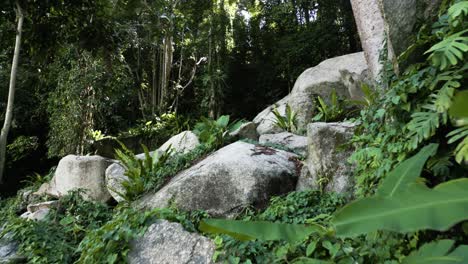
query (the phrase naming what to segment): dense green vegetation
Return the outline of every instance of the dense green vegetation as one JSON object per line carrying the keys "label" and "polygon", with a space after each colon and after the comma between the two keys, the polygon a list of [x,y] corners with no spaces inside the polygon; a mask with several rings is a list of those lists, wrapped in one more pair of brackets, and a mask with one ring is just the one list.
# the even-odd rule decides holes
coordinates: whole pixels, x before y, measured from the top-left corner
{"label": "dense green vegetation", "polygon": [[[233,220],[214,219],[204,211],[185,212],[173,207],[146,211],[138,209],[135,202],[148,191],[158,190],[179,172],[234,140],[229,134],[262,109],[287,93],[300,72],[326,58],[357,51],[359,45],[349,2],[344,0],[248,1],[137,1],[18,1],[26,16],[14,125],[8,140],[5,186],[15,192],[21,187],[16,196],[0,198],[0,238],[10,236],[19,243],[19,252],[27,263],[125,263],[132,240],[142,235],[157,218],[181,223],[187,231],[200,233],[212,239],[216,245],[215,260],[229,264],[252,263],[468,263],[468,120],[466,83],[468,40],[467,34],[468,0],[443,1],[437,19],[421,26],[413,44],[398,57],[400,69],[396,70],[393,62],[387,62],[381,83],[363,86],[364,99],[359,101],[344,100],[331,90],[329,102],[317,96],[314,121],[329,122],[348,120],[358,125],[351,142],[356,150],[349,160],[354,164],[352,173],[356,181],[354,193],[338,194],[317,190],[295,192],[272,198],[266,208],[258,209],[248,207]],[[51,178],[53,170],[47,175],[55,158],[70,154],[86,154],[96,151],[96,143],[107,139],[122,142],[131,136],[153,140],[158,146],[171,136],[191,128],[202,142],[196,149],[184,154],[174,154],[169,150],[153,153],[143,144],[145,160],[134,157],[137,150],[121,145],[115,155],[126,169],[122,197],[126,200],[116,205],[84,201],[78,190],[62,197],[43,221],[29,221],[20,217],[28,203],[49,200],[47,196],[36,197],[34,201],[26,201],[24,192],[33,191]],[[8,82],[14,34],[15,12],[13,2],[0,6],[0,32],[4,37],[0,42],[0,85]],[[284,116],[274,108],[275,124],[285,131],[297,133],[297,114],[287,105]],[[0,92],[0,122],[3,118],[7,95]],[[32,162],[42,162],[36,168],[23,165]],[[32,171],[41,172],[20,183]],[[274,148],[288,150],[285,146],[262,144]]]}
{"label": "dense green vegetation", "polygon": [[[388,91],[371,105],[362,110],[356,121],[361,125],[353,140],[359,148],[350,159],[355,162],[356,194],[358,198],[328,218],[326,222],[312,220],[308,223],[321,224],[324,230],[309,227],[310,241],[302,239],[304,225],[271,225],[261,222],[249,222],[206,220],[200,227],[207,232],[231,234],[240,239],[254,240],[286,240],[297,239],[296,244],[290,242],[285,248],[276,247],[276,262],[319,263],[324,260],[334,263],[379,263],[401,261],[405,263],[431,263],[433,258],[449,257],[456,263],[467,262],[467,234],[463,222],[468,219],[466,212],[467,200],[466,162],[468,158],[466,146],[466,106],[461,106],[467,97],[464,88],[467,63],[464,55],[468,50],[465,17],[468,13],[467,1],[460,1],[442,10],[438,21],[431,27],[422,27],[417,40],[400,58],[404,61],[412,51],[421,61],[413,63],[399,76],[390,70],[387,73]],[[245,263],[244,254],[234,253],[233,263]],[[426,47],[427,61],[423,55],[417,53],[421,47]],[[305,254],[294,254],[301,247],[307,246]],[[433,240],[439,241],[422,246],[417,252],[418,246]],[[372,249],[368,248],[368,241],[376,241]],[[323,117],[324,104],[320,104],[322,109],[318,117]],[[317,249],[317,245],[325,247],[325,253]],[[404,258],[411,250],[415,250],[410,257]],[[418,149],[418,154],[408,157]],[[299,235],[290,237],[287,233]]]}
{"label": "dense green vegetation", "polygon": [[[228,113],[235,119],[245,118],[250,119],[262,109],[290,91],[298,75],[306,68],[317,64],[327,58],[357,51],[359,44],[349,0],[263,1],[186,0],[118,1],[107,0],[91,1],[27,1],[19,0],[19,4],[25,16],[14,111],[14,122],[8,137],[8,164],[5,179],[10,186],[34,171],[42,173],[56,162],[55,158],[70,154],[86,154],[92,152],[94,135],[128,137],[149,137],[156,147],[177,131],[185,129],[201,116],[217,118],[223,113]],[[0,7],[2,14],[0,21],[0,82],[4,88],[8,86],[15,33],[15,1],[4,1]],[[0,93],[0,122],[5,118],[7,92],[3,88]],[[168,113],[177,115],[177,124],[163,116]]]}

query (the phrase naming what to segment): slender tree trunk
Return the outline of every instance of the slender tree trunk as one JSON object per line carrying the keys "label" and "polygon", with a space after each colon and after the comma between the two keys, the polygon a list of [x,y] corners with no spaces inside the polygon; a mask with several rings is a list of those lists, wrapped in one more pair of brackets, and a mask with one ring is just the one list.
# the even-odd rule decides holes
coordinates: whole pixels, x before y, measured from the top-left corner
{"label": "slender tree trunk", "polygon": [[157,46],[155,45],[153,45],[152,52],[153,50],[152,67],[152,85],[151,104],[152,112],[153,116],[154,116],[156,112],[157,98],[157,84],[156,80],[157,64]]}
{"label": "slender tree trunk", "polygon": [[[163,52],[163,62],[161,80],[161,94],[159,106],[161,112],[166,110],[169,85],[169,81],[170,79],[173,60],[173,51],[172,44],[173,38],[171,35],[167,35],[164,37]],[[171,32],[166,34],[172,34]]]}
{"label": "slender tree trunk", "polygon": [[17,1],[16,5],[17,9],[16,11],[18,23],[15,44],[14,54],[12,64],[10,79],[8,100],[5,118],[3,127],[1,131],[0,138],[0,183],[2,183],[4,170],[5,170],[5,161],[7,138],[11,125],[13,113],[14,98],[15,94],[16,79],[19,57],[21,45],[21,40],[22,28],[24,17],[23,12]]}

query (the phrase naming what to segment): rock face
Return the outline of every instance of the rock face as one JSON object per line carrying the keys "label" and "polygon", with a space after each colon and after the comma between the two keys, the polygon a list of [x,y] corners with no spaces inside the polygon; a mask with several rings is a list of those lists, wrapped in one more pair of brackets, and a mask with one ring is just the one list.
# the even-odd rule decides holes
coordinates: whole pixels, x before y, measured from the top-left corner
{"label": "rock face", "polygon": [[266,134],[278,133],[282,131],[282,129],[275,125],[275,117],[271,110],[276,108],[280,114],[284,116],[286,111],[286,105],[289,104],[289,95],[279,101],[265,109],[256,116],[253,121],[257,126],[257,132],[259,135]]}
{"label": "rock face", "polygon": [[359,52],[338,57],[326,60],[314,67],[308,69],[299,76],[290,94],[273,105],[262,111],[253,121],[257,126],[257,130],[258,134],[269,134],[281,132],[281,129],[275,126],[275,117],[271,111],[276,107],[280,114],[284,115],[287,103],[297,114],[298,130],[305,130],[313,115],[314,109],[314,97],[319,96],[328,101],[332,90],[335,89],[339,97],[345,98],[356,97],[360,93],[355,90],[360,88],[360,83],[366,80],[368,67],[363,52]]}
{"label": "rock face", "polygon": [[[22,259],[18,254],[18,244],[11,239],[11,235],[9,234],[5,234],[4,236],[0,238],[0,264],[15,263],[15,261],[17,261]],[[3,230],[4,229],[0,227],[0,234]]]}
{"label": "rock face", "polygon": [[238,129],[228,134],[232,137],[234,137],[240,139],[249,139],[256,140],[258,139],[257,128],[256,124],[253,122],[249,122],[242,124]]}
{"label": "rock face", "polygon": [[[425,21],[437,15],[437,9],[440,4],[441,0],[407,0],[403,1],[387,0],[351,0],[354,15],[363,49],[365,53],[369,68],[374,80],[380,80],[380,74],[383,67],[381,59],[381,55],[388,56],[389,61],[396,63],[396,57],[406,50],[410,44],[411,38],[415,33],[417,21]],[[386,43],[388,50],[387,54],[382,54]]]}
{"label": "rock face", "polygon": [[173,152],[178,153],[187,153],[195,149],[200,143],[198,138],[193,132],[189,131],[184,131],[179,134],[174,136],[161,146],[158,150],[165,151],[169,148],[171,148]]}
{"label": "rock face", "polygon": [[144,236],[132,242],[131,250],[128,259],[130,264],[173,264],[177,263],[198,264],[208,264],[213,263],[212,258],[215,251],[215,244],[209,239],[197,234],[185,231],[181,225],[177,223],[172,223],[165,220],[158,220],[149,227]]}
{"label": "rock face", "polygon": [[340,149],[342,145],[348,142],[352,138],[355,126],[353,123],[311,123],[308,127],[308,142],[309,146],[306,164],[301,173],[296,190],[300,191],[310,189],[323,189],[330,192],[347,192],[354,184],[351,174],[352,167],[347,162],[348,157],[352,154],[353,149]]}
{"label": "rock face", "polygon": [[285,193],[293,190],[297,180],[297,166],[296,155],[286,152],[238,141],[219,150],[194,166],[178,174],[164,187],[155,193],[144,196],[138,203],[138,207],[151,208],[159,208],[166,207],[172,203],[176,206],[187,211],[202,209],[215,216],[231,217],[238,213],[243,207],[250,205],[261,207],[265,206],[271,196]]}
{"label": "rock face", "polygon": [[[159,148],[155,151],[149,153],[153,157],[155,152],[162,154],[162,153],[170,148],[172,149],[171,155],[188,153],[198,147],[200,144],[198,137],[194,133],[190,131],[185,131],[175,136],[174,136],[165,143]],[[129,178],[125,174],[125,168],[121,164],[117,162],[108,167],[105,173],[106,184],[108,191],[114,199],[118,202],[124,201],[124,198],[118,193],[122,194],[125,193],[125,189],[122,187],[122,183]],[[145,154],[144,153],[134,156],[138,159],[145,159]]]}
{"label": "rock face", "polygon": [[58,201],[47,201],[49,202],[44,202],[35,204],[31,204],[27,206],[27,212],[26,212],[20,216],[23,218],[25,218],[29,220],[40,221],[44,220],[47,216],[51,209],[51,208],[59,206],[58,205]]}
{"label": "rock face", "polygon": [[109,160],[99,156],[80,156],[70,155],[61,159],[56,170],[55,174],[50,183],[47,183],[42,186],[36,194],[45,193],[54,196],[61,196],[66,194],[70,191],[80,188],[86,190],[86,191],[83,195],[85,199],[103,202],[107,202],[111,197],[107,190],[105,182],[105,172],[110,163]]}
{"label": "rock face", "polygon": [[281,133],[273,134],[265,134],[260,136],[259,143],[262,144],[275,144],[282,145],[295,152],[305,157],[307,150],[308,142],[307,137],[296,135],[292,133],[286,132]]}
{"label": "rock face", "polygon": [[120,194],[124,194],[126,190],[122,187],[122,183],[127,180],[128,180],[128,178],[125,174],[125,168],[119,163],[115,163],[108,167],[105,173],[106,177],[106,185],[108,190],[111,195],[117,202],[121,202],[125,200]]}

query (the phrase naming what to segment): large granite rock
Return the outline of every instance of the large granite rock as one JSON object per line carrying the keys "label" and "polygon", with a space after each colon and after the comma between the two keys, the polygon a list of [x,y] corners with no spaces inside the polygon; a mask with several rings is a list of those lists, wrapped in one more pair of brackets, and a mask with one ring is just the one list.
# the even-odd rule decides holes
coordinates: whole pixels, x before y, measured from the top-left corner
{"label": "large granite rock", "polygon": [[238,141],[219,150],[192,167],[176,175],[167,185],[157,192],[145,196],[136,204],[140,207],[149,208],[159,208],[166,207],[172,204],[186,211],[201,209],[215,216],[231,217],[235,215],[243,208],[251,205],[259,208],[264,207],[272,196],[286,193],[293,190],[297,180],[298,172],[298,162],[295,155],[288,152],[255,145]]}
{"label": "large granite rock", "polygon": [[111,197],[106,187],[105,180],[105,171],[110,164],[109,160],[100,156],[82,156],[68,155],[60,160],[52,180],[40,187],[36,194],[40,194],[45,193],[52,196],[59,197],[65,195],[70,191],[78,189],[82,189],[85,191],[83,197],[88,200],[103,202],[107,202]]}
{"label": "large granite rock", "polygon": [[307,154],[307,150],[308,142],[307,137],[297,135],[292,133],[286,132],[274,134],[265,134],[260,136],[259,141],[260,144],[268,144],[281,145],[294,152],[304,156]]}
{"label": "large granite rock", "polygon": [[284,116],[287,104],[297,113],[298,131],[305,130],[314,113],[314,97],[320,96],[328,102],[332,89],[336,91],[339,97],[348,98],[359,99],[359,94],[360,84],[367,80],[367,64],[363,52],[359,52],[329,59],[324,61],[318,65],[308,69],[299,76],[290,94],[273,105],[267,108],[257,115],[253,121],[257,126],[257,130],[258,134],[271,134],[281,132],[281,129],[275,125],[275,117],[272,112],[273,108],[277,108],[278,112]]}
{"label": "large granite rock", "polygon": [[351,0],[353,11],[362,45],[373,79],[377,81],[381,80],[381,74],[383,67],[383,59],[387,59],[392,62],[397,70],[399,69],[395,58],[408,48],[411,43],[411,38],[415,35],[417,28],[417,21],[426,21],[436,16],[441,0]]}
{"label": "large granite rock", "polygon": [[348,191],[354,186],[354,181],[351,175],[352,171],[352,167],[347,161],[353,150],[351,147],[345,148],[341,145],[348,143],[353,136],[355,125],[351,123],[311,123],[308,127],[308,142],[309,146],[307,159],[301,173],[296,190],[301,191],[309,189],[322,189],[329,192],[338,192],[343,193]]}
{"label": "large granite rock", "polygon": [[[190,131],[185,131],[178,134],[169,139],[169,140],[156,150],[150,153],[151,156],[157,158],[161,154],[171,148],[171,155],[188,153],[198,147],[200,144],[198,137],[194,133]],[[125,190],[121,184],[129,178],[125,174],[126,170],[118,161],[108,167],[105,173],[106,185],[109,192],[114,199],[118,202],[124,201],[124,198],[120,195],[125,193]],[[146,154],[142,153],[135,156],[138,159],[145,159],[145,155]],[[155,153],[159,153],[156,156]]]}
{"label": "large granite rock", "polygon": [[187,153],[193,150],[198,146],[200,145],[200,143],[198,137],[193,132],[189,131],[184,131],[172,137],[159,148],[158,150],[165,151],[170,148],[171,148],[174,153]]}
{"label": "large granite rock", "polygon": [[249,139],[256,140],[258,139],[257,128],[256,124],[253,122],[248,122],[243,124],[237,129],[229,134],[230,136],[239,139]]}
{"label": "large granite rock", "polygon": [[144,236],[135,240],[131,244],[131,250],[128,259],[130,264],[174,264],[178,263],[197,264],[207,264],[214,263],[212,259],[215,251],[215,245],[211,240],[198,234],[192,233],[185,231],[181,225],[177,223],[172,223],[165,220],[158,220],[149,227]]}

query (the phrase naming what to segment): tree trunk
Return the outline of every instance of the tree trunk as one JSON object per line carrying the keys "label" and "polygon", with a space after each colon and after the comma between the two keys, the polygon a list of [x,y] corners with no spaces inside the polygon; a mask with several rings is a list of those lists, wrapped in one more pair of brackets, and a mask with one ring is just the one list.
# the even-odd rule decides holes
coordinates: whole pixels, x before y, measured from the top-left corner
{"label": "tree trunk", "polygon": [[23,24],[24,16],[21,8],[17,1],[16,5],[18,10],[16,10],[18,23],[16,36],[14,54],[12,64],[10,79],[8,100],[3,128],[2,128],[0,136],[0,183],[2,183],[4,170],[5,170],[5,161],[7,138],[11,125],[13,112],[14,98],[15,94],[16,78],[19,58],[21,43],[22,26]]}
{"label": "tree trunk", "polygon": [[[173,60],[173,51],[172,44],[173,38],[171,35],[167,35],[164,37],[163,52],[163,61],[161,79],[161,93],[160,100],[159,104],[160,112],[165,112],[167,104],[169,85]],[[171,34],[170,32],[166,34]]]}

